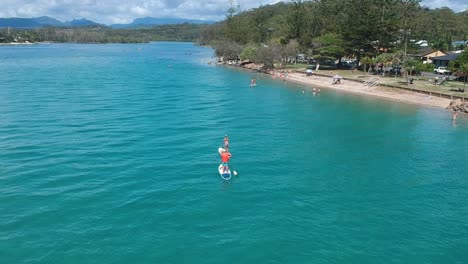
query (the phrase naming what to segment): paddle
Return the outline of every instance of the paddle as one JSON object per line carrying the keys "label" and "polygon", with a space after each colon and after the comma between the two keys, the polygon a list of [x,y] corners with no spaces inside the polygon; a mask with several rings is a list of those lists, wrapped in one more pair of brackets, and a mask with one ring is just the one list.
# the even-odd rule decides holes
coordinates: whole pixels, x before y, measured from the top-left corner
{"label": "paddle", "polygon": [[234,176],[237,176],[238,173],[237,172],[233,167],[231,163],[229,166],[233,169],[233,172]]}
{"label": "paddle", "polygon": [[232,168],[232,169],[234,176],[237,176],[238,173],[237,172],[233,167],[231,163],[229,161],[229,167]]}

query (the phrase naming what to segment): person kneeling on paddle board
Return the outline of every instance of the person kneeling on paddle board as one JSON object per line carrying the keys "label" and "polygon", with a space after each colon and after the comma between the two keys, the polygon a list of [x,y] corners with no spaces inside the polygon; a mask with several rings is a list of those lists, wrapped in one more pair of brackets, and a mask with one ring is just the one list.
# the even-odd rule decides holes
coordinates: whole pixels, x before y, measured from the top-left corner
{"label": "person kneeling on paddle board", "polygon": [[229,169],[228,165],[229,159],[230,159],[232,155],[226,150],[224,150],[223,152],[222,150],[221,156],[223,169],[224,173],[228,173],[227,172]]}

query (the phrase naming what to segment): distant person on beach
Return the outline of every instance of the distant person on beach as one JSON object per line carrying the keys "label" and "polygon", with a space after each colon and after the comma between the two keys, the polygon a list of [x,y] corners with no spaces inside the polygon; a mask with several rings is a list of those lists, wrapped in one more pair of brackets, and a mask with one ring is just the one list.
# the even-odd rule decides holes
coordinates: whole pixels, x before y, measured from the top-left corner
{"label": "distant person on beach", "polygon": [[286,81],[286,79],[287,76],[284,70],[282,73],[281,71],[280,77],[283,78],[283,81]]}
{"label": "distant person on beach", "polygon": [[332,83],[333,85],[340,84],[341,82],[341,77],[337,75],[336,75],[332,77]]}
{"label": "distant person on beach", "polygon": [[458,113],[457,112],[453,112],[452,119],[454,122],[457,118]]}

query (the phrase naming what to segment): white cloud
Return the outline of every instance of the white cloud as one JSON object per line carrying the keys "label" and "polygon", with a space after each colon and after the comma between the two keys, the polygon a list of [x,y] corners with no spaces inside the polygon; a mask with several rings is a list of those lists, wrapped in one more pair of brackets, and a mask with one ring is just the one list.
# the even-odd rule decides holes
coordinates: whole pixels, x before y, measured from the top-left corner
{"label": "white cloud", "polygon": [[423,0],[420,4],[434,9],[436,8],[447,7],[448,7],[457,12],[468,10],[468,1],[466,0]]}
{"label": "white cloud", "polygon": [[[133,19],[146,16],[195,19],[208,20],[220,20],[224,19],[226,11],[229,6],[229,0],[134,0],[130,1],[114,0],[1,0],[0,17],[26,17],[49,16],[64,21],[69,21],[73,19],[86,18],[99,23],[109,24],[118,23],[130,23]],[[468,8],[468,4],[466,0],[423,0],[420,4],[433,8],[447,6],[457,12],[462,11]],[[279,0],[238,0],[241,10],[246,10],[260,6],[280,2]]]}
{"label": "white cloud", "polygon": [[139,6],[134,6],[136,7],[131,7],[130,9],[131,13],[137,16],[145,16],[149,15],[150,12],[146,9]]}

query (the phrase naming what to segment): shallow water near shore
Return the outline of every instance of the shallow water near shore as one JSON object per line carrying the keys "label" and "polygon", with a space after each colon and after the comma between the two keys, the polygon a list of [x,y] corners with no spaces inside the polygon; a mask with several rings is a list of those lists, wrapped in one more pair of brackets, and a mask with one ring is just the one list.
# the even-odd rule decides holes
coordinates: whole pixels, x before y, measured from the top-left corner
{"label": "shallow water near shore", "polygon": [[[450,111],[387,101],[324,89],[319,96],[314,96],[307,87],[273,80],[268,76],[208,64],[213,54],[212,49],[196,47],[189,43],[162,43],[135,45],[87,45],[61,44],[0,47],[0,263],[464,263],[468,258],[468,178],[466,172],[468,161],[468,117],[462,116],[452,123]],[[216,172],[220,161],[217,151],[225,134],[230,135],[232,166],[239,174],[227,183]],[[258,79],[256,88],[248,87],[253,77]]]}

